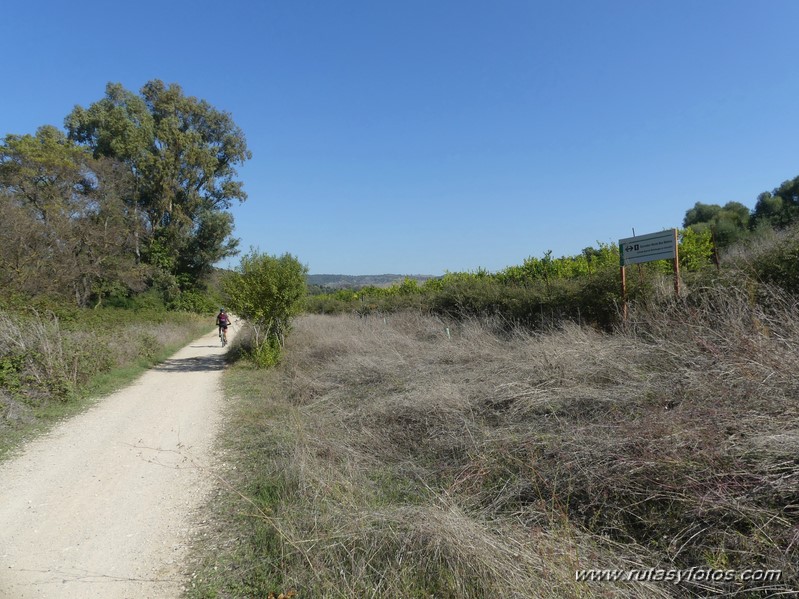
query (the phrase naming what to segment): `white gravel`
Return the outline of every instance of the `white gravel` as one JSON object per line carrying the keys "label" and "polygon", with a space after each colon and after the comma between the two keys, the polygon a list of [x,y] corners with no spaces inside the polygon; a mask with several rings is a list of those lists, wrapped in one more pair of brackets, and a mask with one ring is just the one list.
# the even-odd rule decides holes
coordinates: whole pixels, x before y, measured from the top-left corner
{"label": "white gravel", "polygon": [[191,573],[185,571],[184,559],[197,524],[198,510],[213,487],[211,469],[213,464],[212,445],[220,420],[222,397],[220,385],[223,350],[214,331],[190,344],[161,365],[149,371],[129,387],[106,398],[85,413],[59,425],[51,433],[29,444],[17,458],[0,465],[0,597],[12,599],[42,598],[75,599],[104,598],[175,598],[189,582]]}

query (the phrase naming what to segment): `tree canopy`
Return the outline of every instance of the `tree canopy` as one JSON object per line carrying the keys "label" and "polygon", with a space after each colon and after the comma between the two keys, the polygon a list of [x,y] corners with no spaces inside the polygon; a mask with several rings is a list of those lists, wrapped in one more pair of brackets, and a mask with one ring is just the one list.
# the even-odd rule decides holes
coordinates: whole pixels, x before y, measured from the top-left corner
{"label": "tree canopy", "polygon": [[77,105],[65,119],[66,133],[50,125],[39,128],[35,135],[8,135],[0,141],[0,204],[6,224],[0,232],[0,282],[6,294],[70,296],[82,307],[112,294],[124,295],[155,285],[170,304],[189,292],[202,290],[217,261],[237,253],[238,240],[232,237],[233,219],[228,208],[247,199],[235,168],[251,157],[244,135],[229,113],[214,108],[206,101],[185,95],[179,85],[154,80],[146,83],[137,95],[117,83],[108,83],[104,97],[86,108]]}
{"label": "tree canopy", "polygon": [[213,263],[236,253],[238,241],[231,237],[234,222],[227,210],[235,200],[241,202],[247,198],[235,168],[251,157],[244,135],[229,113],[218,110],[205,101],[185,95],[179,85],[153,80],[144,85],[139,96],[125,89],[120,84],[108,83],[104,98],[86,108],[76,106],[65,120],[69,138],[90,150],[95,157],[115,158],[126,166],[134,182],[132,192],[124,199],[127,206],[137,217],[138,256],[173,277],[173,282],[181,286],[191,285],[209,273]]}
{"label": "tree canopy", "polygon": [[745,237],[748,233],[751,219],[749,208],[739,202],[731,201],[722,206],[715,204],[705,204],[697,201],[693,207],[687,211],[683,222],[683,226],[694,230],[699,233],[706,231],[710,231],[719,246],[725,247]]}
{"label": "tree canopy", "polygon": [[759,195],[752,216],[755,223],[765,222],[774,227],[782,228],[796,221],[799,216],[799,177],[786,181],[770,192],[764,192]]}
{"label": "tree canopy", "polygon": [[85,148],[77,146],[55,127],[45,125],[33,135],[7,135],[0,146],[0,208],[4,216],[4,225],[0,230],[0,282],[5,291],[25,295],[71,296],[79,306],[85,305],[93,298],[98,301],[115,286],[141,289],[145,271],[136,265],[133,252],[132,224],[120,198],[131,192],[131,180],[115,161],[102,158],[95,159]]}
{"label": "tree canopy", "polygon": [[695,203],[693,207],[686,211],[683,226],[691,228],[698,232],[711,231],[719,247],[726,247],[737,241],[747,238],[750,232],[761,227],[783,229],[799,220],[799,177],[784,181],[778,188],[758,194],[756,205],[752,211],[740,202],[729,202],[723,206],[716,204]]}

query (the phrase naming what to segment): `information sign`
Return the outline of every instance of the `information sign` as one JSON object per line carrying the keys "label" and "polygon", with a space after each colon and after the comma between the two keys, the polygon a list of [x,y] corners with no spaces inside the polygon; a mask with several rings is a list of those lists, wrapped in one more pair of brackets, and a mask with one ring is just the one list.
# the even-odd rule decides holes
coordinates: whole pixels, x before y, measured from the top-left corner
{"label": "information sign", "polygon": [[677,247],[675,228],[665,231],[628,238],[619,240],[620,260],[621,266],[664,259],[675,259]]}

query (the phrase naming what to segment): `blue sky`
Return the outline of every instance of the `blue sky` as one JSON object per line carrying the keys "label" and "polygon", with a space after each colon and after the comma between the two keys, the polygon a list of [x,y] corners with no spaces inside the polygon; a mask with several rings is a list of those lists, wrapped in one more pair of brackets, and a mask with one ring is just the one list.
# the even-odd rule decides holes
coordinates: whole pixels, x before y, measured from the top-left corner
{"label": "blue sky", "polygon": [[556,256],[574,254],[587,246],[680,225],[686,210],[697,201],[722,204],[736,200],[753,208],[757,195],[799,175],[799,72],[795,25],[799,20],[799,3],[794,0],[527,0],[393,0],[138,1],[134,2],[3,0],[5,54],[0,89],[0,133],[32,133],[43,124],[59,125],[75,104],[86,106],[102,98],[106,82],[118,82],[136,92],[151,78],[180,84],[185,92],[230,113],[246,135],[254,158],[238,170],[250,199],[233,209],[242,249],[252,246],[272,254],[293,253],[315,273],[368,274],[429,274],[485,268],[495,271],[551,249]]}

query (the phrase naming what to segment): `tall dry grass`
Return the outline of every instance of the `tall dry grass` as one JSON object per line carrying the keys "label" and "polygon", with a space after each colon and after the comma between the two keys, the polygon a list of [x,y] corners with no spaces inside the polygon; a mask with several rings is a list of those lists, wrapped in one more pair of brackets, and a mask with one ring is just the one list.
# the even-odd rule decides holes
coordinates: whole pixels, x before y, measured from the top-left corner
{"label": "tall dry grass", "polygon": [[155,313],[151,314],[120,310],[85,311],[74,313],[63,319],[52,313],[29,310],[0,310],[0,449],[5,447],[5,438],[10,431],[35,424],[48,406],[66,403],[80,395],[100,375],[137,364],[149,365],[165,351],[185,342],[209,328],[210,318],[204,321],[195,315]]}
{"label": "tall dry grass", "polygon": [[[412,313],[368,318],[309,315],[297,321],[282,367],[265,373],[238,369],[228,377],[229,390],[242,402],[230,425],[237,441],[230,447],[246,466],[226,475],[249,502],[245,519],[220,525],[240,532],[212,534],[228,551],[217,551],[195,583],[195,596],[253,596],[295,588],[301,597],[595,597],[770,596],[799,589],[795,566],[799,559],[799,418],[796,400],[799,323],[793,303],[774,292],[765,310],[740,291],[696,292],[692,305],[665,304],[658,309],[633,308],[627,328],[611,335],[570,324],[546,334],[532,334],[484,319],[456,324]],[[574,571],[587,568],[692,568],[783,570],[780,583],[577,583]],[[257,527],[245,552],[238,536],[251,526]],[[222,568],[225,576],[209,573],[211,565]]]}

